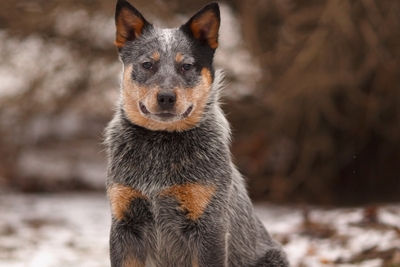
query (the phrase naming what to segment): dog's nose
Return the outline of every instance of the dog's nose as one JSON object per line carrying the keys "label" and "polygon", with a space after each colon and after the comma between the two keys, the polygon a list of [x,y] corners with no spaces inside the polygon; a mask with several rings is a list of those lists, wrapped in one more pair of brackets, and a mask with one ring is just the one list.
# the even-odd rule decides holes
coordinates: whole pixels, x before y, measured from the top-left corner
{"label": "dog's nose", "polygon": [[176,101],[176,96],[174,92],[162,92],[157,95],[157,99],[159,106],[163,109],[169,109],[173,107]]}

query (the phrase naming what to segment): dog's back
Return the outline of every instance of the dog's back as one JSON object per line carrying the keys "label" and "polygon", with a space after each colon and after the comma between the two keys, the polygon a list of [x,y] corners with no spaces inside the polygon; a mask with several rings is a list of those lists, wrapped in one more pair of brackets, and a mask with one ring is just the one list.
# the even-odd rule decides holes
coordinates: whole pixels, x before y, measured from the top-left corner
{"label": "dog's back", "polygon": [[242,178],[232,163],[229,149],[230,133],[229,126],[218,104],[222,78],[220,72],[215,72],[212,66],[212,59],[218,44],[219,12],[217,3],[207,5],[179,29],[159,30],[148,23],[139,12],[124,0],[119,0],[116,13],[117,35],[117,44],[124,67],[120,104],[116,113],[106,130],[106,142],[109,158],[109,165],[107,186],[112,212],[112,226],[110,238],[110,253],[112,266],[150,266],[154,267],[169,266],[288,266],[286,258],[280,247],[269,235],[255,215]]}

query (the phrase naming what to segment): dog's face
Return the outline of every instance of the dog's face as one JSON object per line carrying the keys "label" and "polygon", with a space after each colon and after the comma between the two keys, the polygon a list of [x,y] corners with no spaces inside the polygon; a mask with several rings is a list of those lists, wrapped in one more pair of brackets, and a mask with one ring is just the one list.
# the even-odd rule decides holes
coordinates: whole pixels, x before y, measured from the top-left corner
{"label": "dog's face", "polygon": [[218,33],[220,22],[219,8],[217,3],[210,3],[198,12],[185,24],[179,28],[169,29],[158,29],[148,22],[144,18],[138,11],[125,0],[119,0],[116,9],[116,21],[117,35],[115,43],[119,50],[121,60],[124,64],[124,69],[122,87],[123,108],[129,119],[133,123],[152,130],[175,131],[182,131],[190,129],[196,126],[202,118],[209,96],[214,77],[214,72],[212,64],[215,50],[218,46]]}

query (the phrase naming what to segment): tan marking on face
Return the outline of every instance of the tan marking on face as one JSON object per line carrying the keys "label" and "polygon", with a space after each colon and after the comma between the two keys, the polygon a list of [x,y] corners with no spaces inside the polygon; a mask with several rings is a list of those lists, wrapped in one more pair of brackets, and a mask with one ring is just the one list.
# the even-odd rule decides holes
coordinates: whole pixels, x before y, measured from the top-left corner
{"label": "tan marking on face", "polygon": [[124,219],[127,210],[132,201],[136,198],[146,198],[142,193],[128,186],[117,184],[111,186],[107,191],[108,196],[110,201],[112,213],[114,217],[118,220]]}
{"label": "tan marking on face", "polygon": [[159,194],[164,197],[165,195],[174,197],[180,204],[180,209],[185,212],[187,212],[187,217],[192,220],[196,220],[202,216],[207,206],[211,200],[215,192],[215,188],[213,186],[209,186],[196,183],[187,183],[189,184],[175,185],[164,190]]}
{"label": "tan marking on face", "polygon": [[218,39],[219,23],[218,19],[212,11],[209,11],[198,18],[192,21],[191,25],[190,23],[190,28],[195,38],[199,39],[203,33],[207,34],[204,37],[207,41],[210,47],[214,49],[218,48]]}
{"label": "tan marking on face", "polygon": [[[212,81],[211,73],[209,69],[203,68],[201,72],[201,80],[200,84],[193,88],[187,89],[176,89],[177,101],[176,106],[180,109],[184,109],[179,106],[183,105],[187,106],[187,103],[193,103],[194,108],[190,115],[186,119],[179,121],[175,122],[175,127],[182,131],[190,129],[196,126],[200,121],[203,115],[205,106],[208,100]],[[183,98],[183,100],[179,101],[179,98]]]}
{"label": "tan marking on face", "polygon": [[155,61],[159,61],[160,59],[160,53],[158,52],[154,52],[152,55],[152,57],[154,60]]}
{"label": "tan marking on face", "polygon": [[[211,73],[209,69],[203,68],[201,72],[201,81],[199,85],[193,88],[189,89],[183,89],[186,91],[181,93],[186,95],[186,99],[187,97],[188,102],[194,103],[194,109],[190,115],[186,120],[182,121],[183,125],[180,127],[185,130],[189,129],[195,126],[201,119],[203,115],[205,106],[208,100],[210,92],[212,81]],[[181,95],[178,92],[177,95]]]}
{"label": "tan marking on face", "polygon": [[116,39],[115,44],[118,48],[122,48],[126,43],[129,37],[133,34],[136,35],[133,37],[138,38],[142,33],[142,32],[144,25],[144,21],[140,18],[132,14],[129,10],[123,8],[120,12],[116,21]]}
{"label": "tan marking on face", "polygon": [[205,106],[208,100],[212,83],[212,79],[210,70],[204,67],[201,72],[201,80],[199,84],[193,88],[178,88],[174,90],[176,97],[176,103],[174,107],[174,113],[178,115],[178,116],[184,114],[189,107],[193,104],[193,109],[187,117],[168,122],[164,121],[160,121],[151,116],[142,113],[139,108],[139,102],[143,103],[151,114],[157,114],[159,109],[157,101],[157,95],[159,91],[158,87],[151,88],[147,88],[137,85],[131,78],[132,66],[130,65],[125,67],[123,78],[123,107],[128,117],[131,122],[151,130],[176,131],[184,131],[195,127],[200,121],[203,115]]}
{"label": "tan marking on face", "polygon": [[184,57],[183,56],[181,53],[177,53],[175,58],[176,62],[181,63]]}
{"label": "tan marking on face", "polygon": [[140,112],[139,107],[139,102],[142,102],[150,112],[156,111],[157,103],[157,95],[159,91],[157,88],[146,88],[138,85],[132,81],[131,76],[132,70],[132,66],[130,65],[125,68],[123,78],[123,103],[124,109],[128,117],[132,123],[151,129],[155,126],[156,122],[147,117]]}

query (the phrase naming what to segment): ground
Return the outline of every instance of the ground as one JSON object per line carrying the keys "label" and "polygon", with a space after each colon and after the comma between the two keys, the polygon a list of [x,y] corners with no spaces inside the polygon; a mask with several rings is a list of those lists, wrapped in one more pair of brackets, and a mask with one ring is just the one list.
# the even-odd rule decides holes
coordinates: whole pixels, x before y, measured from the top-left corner
{"label": "ground", "polygon": [[[110,224],[110,213],[108,203],[104,194],[96,193],[52,194],[6,194],[2,192],[0,199],[0,267],[73,267],[98,267],[109,266],[108,249],[108,236]],[[306,207],[281,206],[264,203],[256,203],[256,211],[271,234],[282,243],[293,267],[349,267],[353,266],[368,267],[400,267],[400,204],[359,208],[324,209],[316,207]]]}

